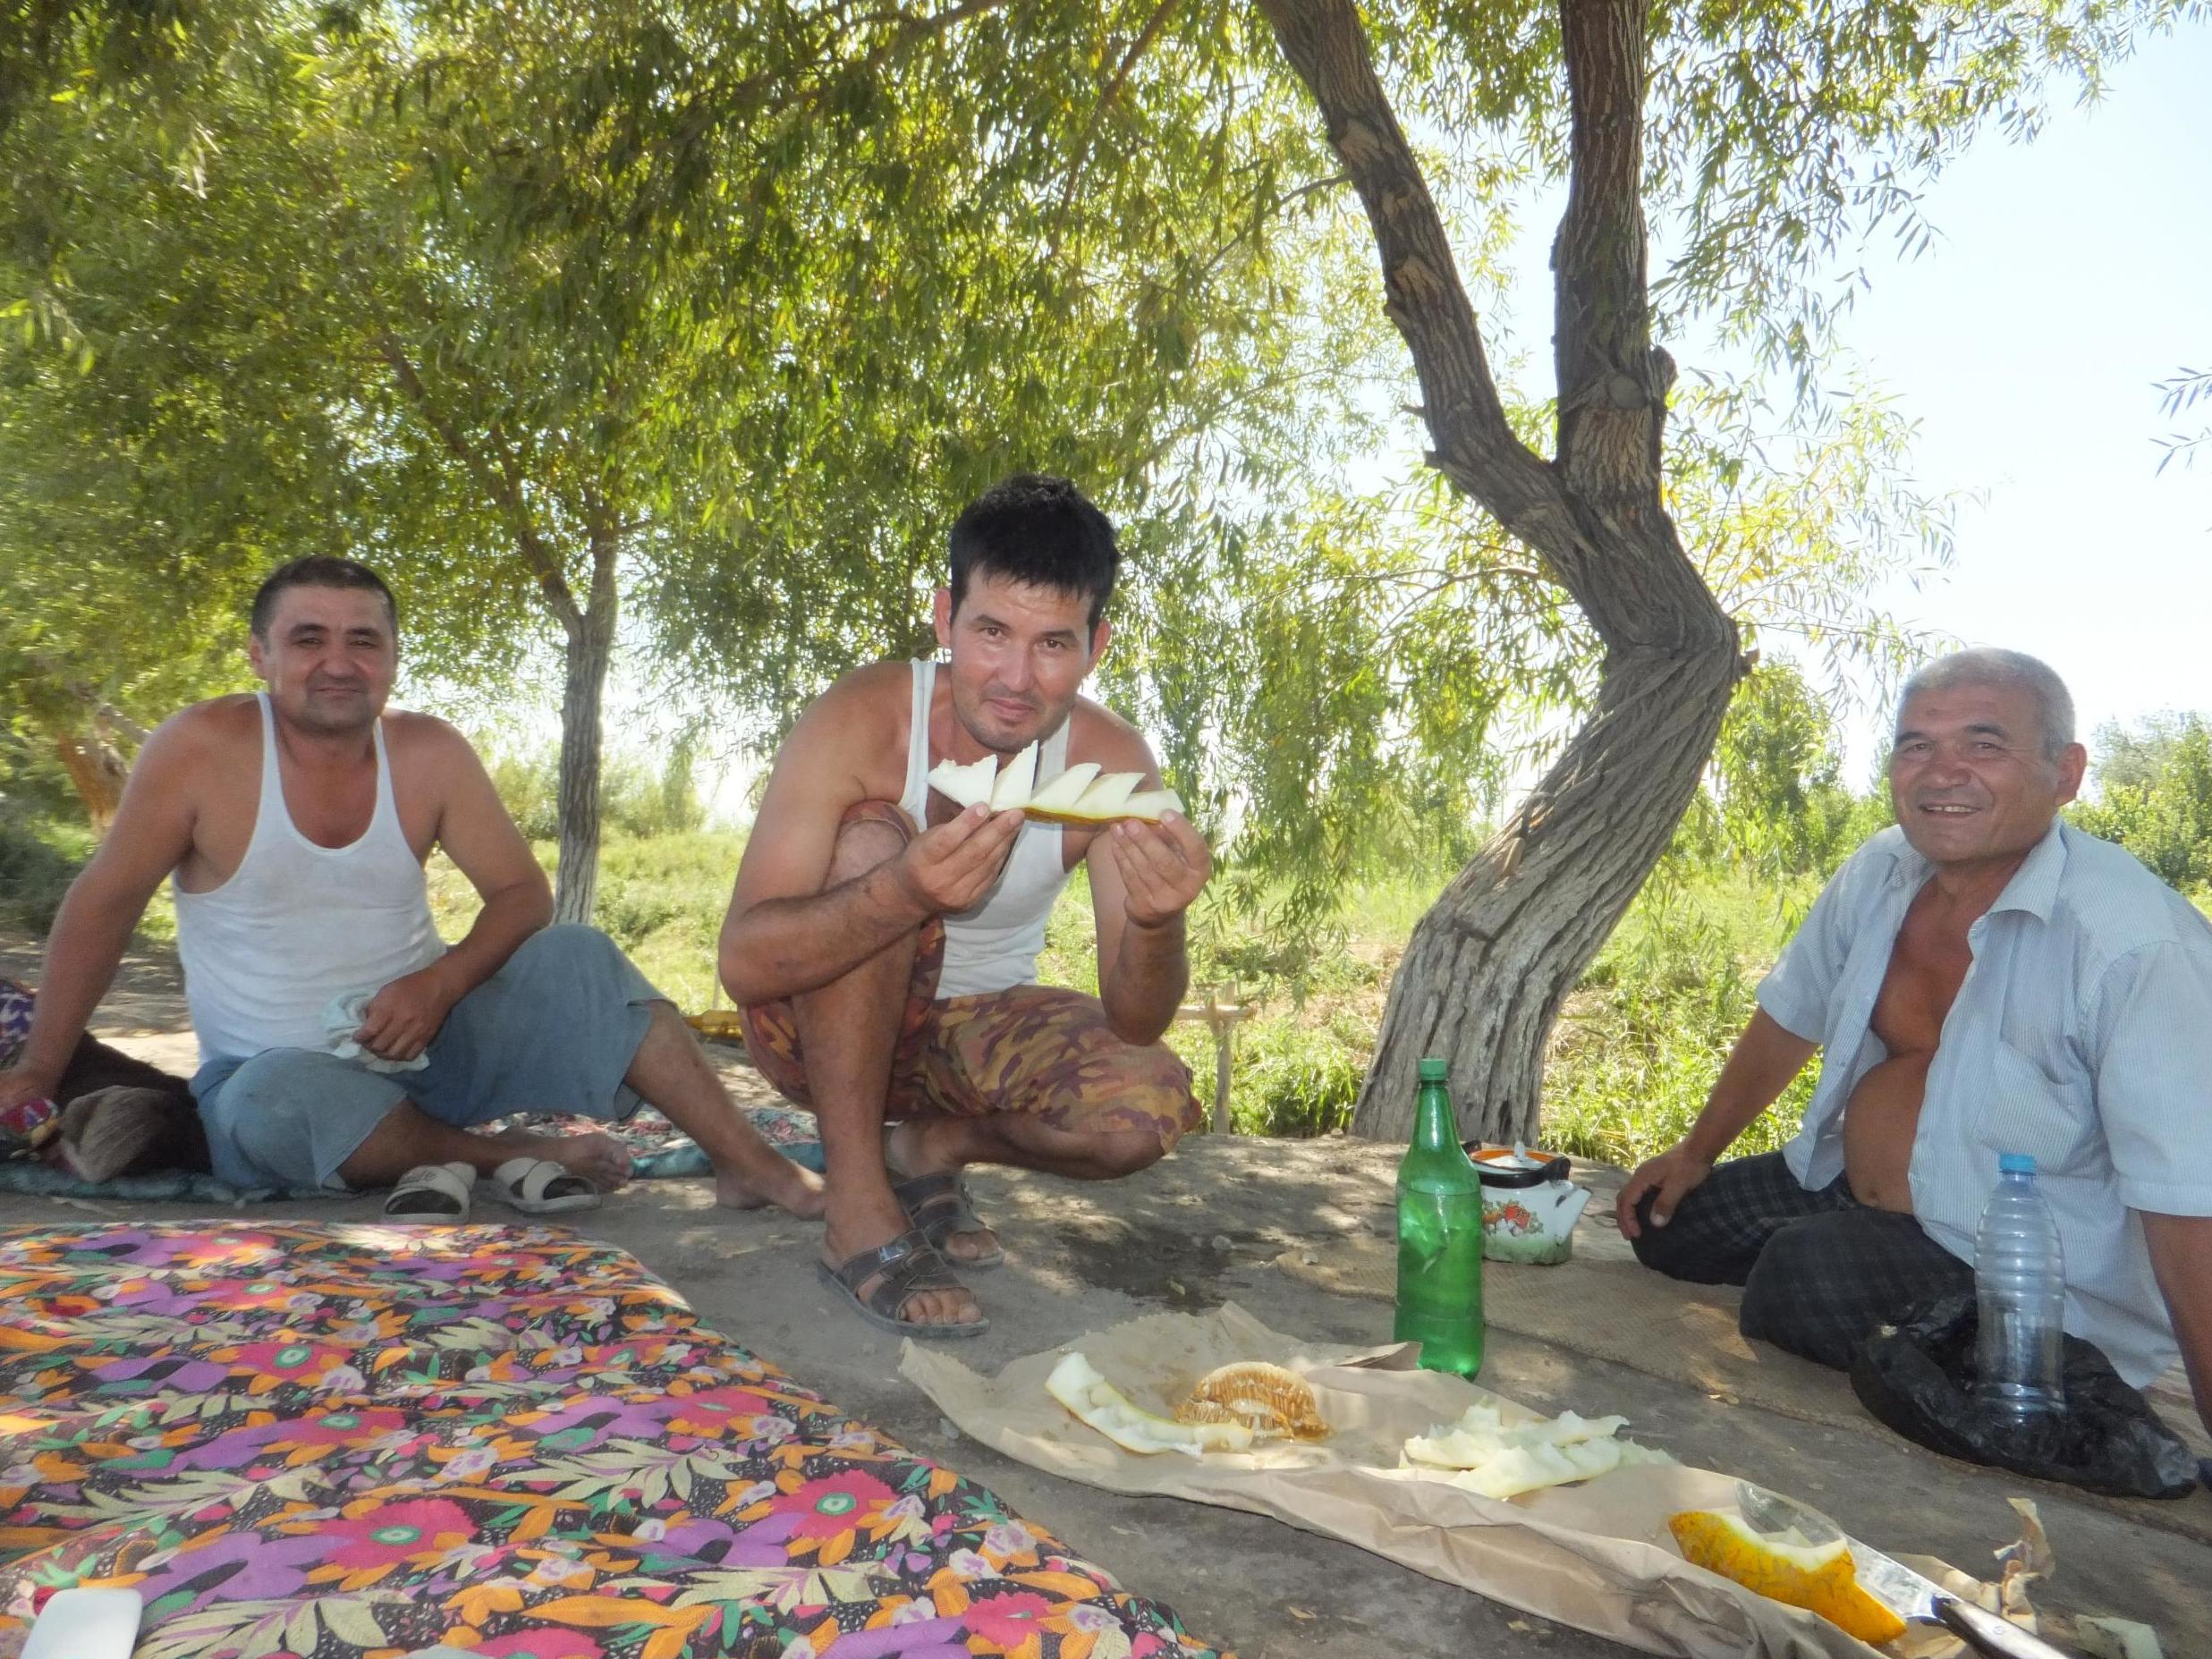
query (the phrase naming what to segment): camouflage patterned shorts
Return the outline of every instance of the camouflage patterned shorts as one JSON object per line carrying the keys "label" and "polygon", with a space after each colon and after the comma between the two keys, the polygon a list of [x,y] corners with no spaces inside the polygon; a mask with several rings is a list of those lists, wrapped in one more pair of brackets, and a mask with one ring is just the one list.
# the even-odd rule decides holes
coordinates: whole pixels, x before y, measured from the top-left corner
{"label": "camouflage patterned shorts", "polygon": [[[941,999],[934,996],[945,953],[945,924],[933,917],[921,929],[894,1047],[886,1113],[887,1121],[934,1115],[973,1117],[1007,1110],[1026,1113],[1055,1129],[1088,1134],[1146,1129],[1169,1148],[1202,1118],[1187,1066],[1163,1044],[1132,1045],[1113,1032],[1099,999],[1072,991],[1026,984],[998,993]],[[749,1006],[742,1011],[745,1045],[762,1073],[786,1099],[811,1106],[796,1020],[789,1000]],[[865,801],[846,815],[895,824],[911,836],[913,827],[897,808]]]}

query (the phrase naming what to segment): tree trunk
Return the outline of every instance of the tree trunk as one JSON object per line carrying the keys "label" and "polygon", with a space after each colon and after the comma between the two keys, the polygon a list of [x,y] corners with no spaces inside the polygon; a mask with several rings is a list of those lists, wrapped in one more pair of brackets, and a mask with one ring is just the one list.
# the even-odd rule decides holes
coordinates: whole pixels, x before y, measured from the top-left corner
{"label": "tree trunk", "polygon": [[123,756],[97,729],[89,733],[64,731],[54,736],[55,749],[79,795],[95,833],[104,836],[114,819],[130,766]]}
{"label": "tree trunk", "polygon": [[1535,553],[1545,572],[1566,588],[1606,648],[1594,713],[1501,834],[1454,881],[1418,926],[1392,986],[1377,1052],[1354,1113],[1357,1133],[1403,1139],[1411,1123],[1419,1057],[1446,1057],[1463,1133],[1534,1139],[1546,1045],[1560,1003],[1648,875],[1691,797],[1742,668],[1737,631],[1685,556],[1660,501],[1662,429],[1673,362],[1651,345],[1640,191],[1646,18],[1638,0],[1561,0],[1562,35],[1571,94],[1570,199],[1554,250],[1558,411],[1555,459],[1545,461],[1513,434],[1490,374],[1476,317],[1426,182],[1375,74],[1352,0],[1260,0],[1287,56],[1318,103],[1329,139],[1360,192],[1377,241],[1391,317],[1409,344],[1421,387],[1433,464]]}
{"label": "tree trunk", "polygon": [[555,922],[591,923],[594,914],[600,834],[600,783],[603,741],[602,700],[616,627],[618,599],[614,580],[615,552],[613,536],[595,529],[592,537],[592,583],[589,607],[564,617],[566,636],[557,809],[559,854],[554,911]]}
{"label": "tree trunk", "polygon": [[1393,982],[1376,1054],[1355,1108],[1354,1132],[1400,1140],[1410,1133],[1420,1056],[1447,1058],[1462,1133],[1495,1141],[1537,1143],[1545,1048],[1562,1001],[1615,927],[1665,849],[1693,793],[1737,676],[1733,647],[1697,653],[1626,656],[1609,660],[1596,711],[1503,834],[1461,873],[1418,925]]}

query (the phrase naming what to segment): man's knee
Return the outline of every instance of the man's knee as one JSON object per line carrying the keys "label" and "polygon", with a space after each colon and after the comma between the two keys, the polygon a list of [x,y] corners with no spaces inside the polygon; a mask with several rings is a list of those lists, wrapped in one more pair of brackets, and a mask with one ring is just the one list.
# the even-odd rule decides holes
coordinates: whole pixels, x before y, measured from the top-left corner
{"label": "man's knee", "polygon": [[1092,1100],[1101,1162],[1114,1164],[1116,1176],[1138,1172],[1164,1156],[1202,1119],[1187,1066],[1163,1044],[1126,1050],[1099,1088],[1102,1097]]}
{"label": "man's knee", "polygon": [[1880,1321],[1862,1289],[1852,1282],[1845,1266],[1852,1254],[1846,1235],[1863,1212],[1808,1217],[1783,1226],[1767,1240],[1745,1280],[1738,1325],[1743,1333],[1829,1367],[1848,1369],[1858,1347]]}
{"label": "man's knee", "polygon": [[403,1101],[403,1091],[394,1082],[317,1051],[277,1049],[257,1055],[240,1066],[222,1085],[212,1115],[203,1109],[211,1141],[220,1137],[260,1181],[301,1187],[316,1186],[335,1169],[320,1167],[334,1139],[357,1131],[363,1137]]}
{"label": "man's knee", "polygon": [[864,800],[847,810],[840,825],[826,885],[834,885],[863,875],[898,856],[912,836],[912,829],[903,810],[894,802]]}
{"label": "man's knee", "polygon": [[[1694,1215],[1689,1225],[1683,1225],[1681,1206],[1665,1226],[1656,1224],[1651,1215],[1657,1191],[1646,1192],[1636,1207],[1639,1232],[1631,1242],[1636,1259],[1643,1265],[1670,1277],[1694,1282],[1720,1282],[1707,1258],[1710,1253],[1698,1238]],[[1695,1200],[1694,1191],[1682,1199],[1685,1206]]]}
{"label": "man's knee", "polygon": [[555,923],[545,927],[525,939],[510,958],[510,966],[521,966],[531,971],[562,973],[586,978],[604,972],[616,961],[627,961],[620,949],[606,933],[592,926],[578,923]]}
{"label": "man's knee", "polygon": [[1097,1137],[1089,1151],[1101,1175],[1107,1179],[1121,1179],[1135,1174],[1158,1162],[1169,1149],[1170,1143],[1150,1130],[1111,1130]]}
{"label": "man's knee", "polygon": [[569,1009],[666,1000],[643,976],[621,948],[605,932],[586,924],[563,923],[547,927],[522,942],[494,980],[499,987],[498,1018],[521,1020],[526,1026],[535,1019],[564,1020]]}

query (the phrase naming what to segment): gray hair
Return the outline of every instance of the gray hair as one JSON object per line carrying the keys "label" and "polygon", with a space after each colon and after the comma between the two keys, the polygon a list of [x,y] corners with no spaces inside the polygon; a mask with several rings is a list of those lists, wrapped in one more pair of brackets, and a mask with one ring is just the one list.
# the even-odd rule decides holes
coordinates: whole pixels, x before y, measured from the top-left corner
{"label": "gray hair", "polygon": [[2018,688],[2028,691],[2036,705],[2045,760],[2055,761],[2063,750],[2075,741],[2075,711],[2070,692],[2058,674],[2041,660],[2014,650],[1983,647],[1966,649],[1928,662],[1911,674],[1902,689],[1897,706],[1900,722],[1906,706],[1918,695],[1964,687]]}

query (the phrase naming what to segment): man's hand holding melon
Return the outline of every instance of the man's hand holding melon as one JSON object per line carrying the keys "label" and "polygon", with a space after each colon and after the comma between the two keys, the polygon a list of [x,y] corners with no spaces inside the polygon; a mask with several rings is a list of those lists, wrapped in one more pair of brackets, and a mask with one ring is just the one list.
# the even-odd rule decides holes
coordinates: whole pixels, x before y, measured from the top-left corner
{"label": "man's hand holding melon", "polygon": [[925,831],[910,842],[894,865],[901,886],[924,916],[960,914],[981,902],[998,878],[1013,842],[1025,819],[1019,810],[994,811],[981,805],[965,808],[954,819]]}

